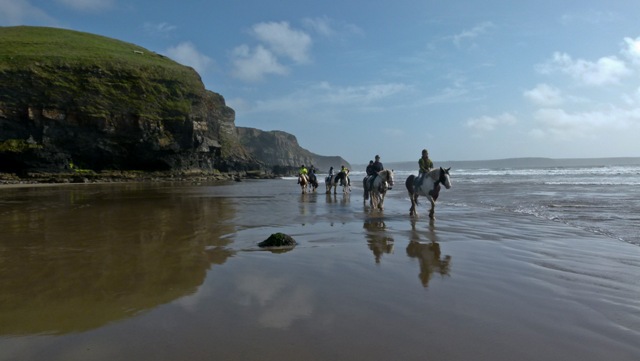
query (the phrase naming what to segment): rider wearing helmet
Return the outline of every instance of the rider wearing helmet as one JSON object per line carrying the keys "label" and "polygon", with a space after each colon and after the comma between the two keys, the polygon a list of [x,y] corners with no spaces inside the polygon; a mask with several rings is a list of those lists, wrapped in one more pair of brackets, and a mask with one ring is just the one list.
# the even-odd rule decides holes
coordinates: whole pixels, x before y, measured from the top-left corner
{"label": "rider wearing helmet", "polygon": [[306,167],[305,167],[303,163],[300,167],[298,177],[298,184],[300,184],[300,178],[304,175],[305,177],[308,173],[308,171]]}
{"label": "rider wearing helmet", "polygon": [[417,180],[416,185],[419,186],[422,184],[424,177],[433,167],[433,163],[429,158],[427,149],[423,149],[422,152],[422,156],[419,160],[419,174]]}
{"label": "rider wearing helmet", "polygon": [[343,165],[341,165],[341,168],[340,173],[344,173],[346,179],[347,179],[348,185],[350,188],[350,178],[348,177],[349,171],[350,170]]}
{"label": "rider wearing helmet", "polygon": [[[380,161],[380,156],[376,155],[374,159],[376,160],[371,165],[371,176],[368,180],[369,184],[369,189],[371,189],[373,185],[374,180],[380,171],[384,170],[384,166],[383,165]],[[369,174],[369,172],[366,173]]]}
{"label": "rider wearing helmet", "polygon": [[375,161],[373,164],[373,169],[372,167],[374,174],[378,175],[377,174],[381,171],[384,170],[384,166],[383,165],[380,161],[380,156],[378,155],[375,156]]}

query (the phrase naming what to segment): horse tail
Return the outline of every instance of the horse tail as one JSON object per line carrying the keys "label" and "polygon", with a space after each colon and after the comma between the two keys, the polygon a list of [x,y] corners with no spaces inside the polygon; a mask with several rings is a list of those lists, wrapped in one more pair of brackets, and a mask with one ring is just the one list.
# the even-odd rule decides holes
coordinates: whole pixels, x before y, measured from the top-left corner
{"label": "horse tail", "polygon": [[411,175],[406,179],[405,184],[410,196],[414,196],[413,195],[415,192],[414,185],[415,175]]}

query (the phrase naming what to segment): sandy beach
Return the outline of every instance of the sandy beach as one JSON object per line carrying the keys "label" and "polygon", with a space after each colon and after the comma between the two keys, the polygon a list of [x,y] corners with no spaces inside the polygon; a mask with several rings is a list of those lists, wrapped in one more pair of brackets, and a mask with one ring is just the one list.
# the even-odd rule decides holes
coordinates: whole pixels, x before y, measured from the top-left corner
{"label": "sandy beach", "polygon": [[[442,194],[435,221],[429,221],[424,202],[419,219],[408,217],[409,201],[403,186],[390,191],[383,212],[369,210],[356,183],[351,194],[300,194],[293,179],[207,184],[127,184],[0,188],[0,360],[414,360],[639,360],[640,352],[640,254],[638,246],[530,215],[447,204],[448,189]],[[277,231],[292,235],[299,244],[285,253],[259,249],[256,244]]]}

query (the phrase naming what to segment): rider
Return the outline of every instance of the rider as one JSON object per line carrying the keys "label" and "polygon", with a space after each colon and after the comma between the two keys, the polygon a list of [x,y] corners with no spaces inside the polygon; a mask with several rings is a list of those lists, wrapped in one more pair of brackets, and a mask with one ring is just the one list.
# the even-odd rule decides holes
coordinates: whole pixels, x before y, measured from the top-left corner
{"label": "rider", "polygon": [[348,177],[349,169],[347,168],[343,165],[341,165],[341,169],[340,172],[345,174],[346,178],[347,176],[348,185],[350,188],[350,178]]}
{"label": "rider", "polygon": [[384,170],[384,166],[383,165],[380,161],[380,156],[378,155],[375,156],[375,161],[373,164],[373,169],[372,167],[373,172],[377,175],[380,171]]}
{"label": "rider", "polygon": [[373,175],[374,174],[373,169],[373,165],[374,161],[372,160],[371,159],[367,167],[366,168],[366,175],[369,176]]}
{"label": "rider", "polygon": [[422,156],[419,160],[419,173],[418,178],[416,184],[416,186],[420,186],[422,183],[425,176],[433,167],[433,163],[429,158],[427,149],[423,149],[422,152]]}
{"label": "rider", "polygon": [[[373,168],[374,161],[370,159],[369,163],[366,168],[366,172],[365,181],[368,184],[369,181],[374,178],[371,176],[375,175]],[[371,188],[371,186],[366,187],[369,188]],[[365,191],[367,190],[366,188]]]}
{"label": "rider", "polygon": [[312,165],[311,165],[308,171],[308,173],[309,181],[313,184],[315,184],[317,181],[315,173],[316,170],[314,166]]}
{"label": "rider", "polygon": [[300,184],[300,180],[301,176],[305,175],[305,177],[308,173],[308,171],[306,167],[305,167],[303,163],[300,167],[298,177],[298,184]]}
{"label": "rider", "polygon": [[372,188],[374,179],[378,174],[380,171],[384,170],[384,166],[383,165],[380,161],[380,156],[376,155],[374,159],[375,159],[375,161],[371,166],[372,177],[370,177],[369,182],[369,188]]}

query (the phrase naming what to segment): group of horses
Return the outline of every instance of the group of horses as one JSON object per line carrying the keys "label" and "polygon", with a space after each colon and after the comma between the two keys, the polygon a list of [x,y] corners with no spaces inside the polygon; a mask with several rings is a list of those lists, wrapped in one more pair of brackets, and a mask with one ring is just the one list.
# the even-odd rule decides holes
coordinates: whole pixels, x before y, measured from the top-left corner
{"label": "group of horses", "polygon": [[[435,205],[442,185],[447,189],[451,188],[450,168],[445,169],[441,167],[433,169],[421,177],[419,176],[411,175],[406,179],[405,185],[411,201],[410,216],[418,216],[416,208],[419,196],[426,197],[430,203],[429,218],[435,219]],[[364,193],[364,202],[369,200],[371,209],[383,210],[385,194],[394,186],[394,175],[393,170],[385,169],[376,175],[366,176],[362,181]],[[334,194],[337,194],[337,187],[341,186],[344,194],[351,190],[348,172],[341,171],[336,174],[329,175],[325,179],[326,193],[330,194],[332,188]],[[299,175],[298,182],[302,188],[302,193],[309,192],[315,192],[318,187],[318,183],[315,173],[313,172],[307,175]]]}

